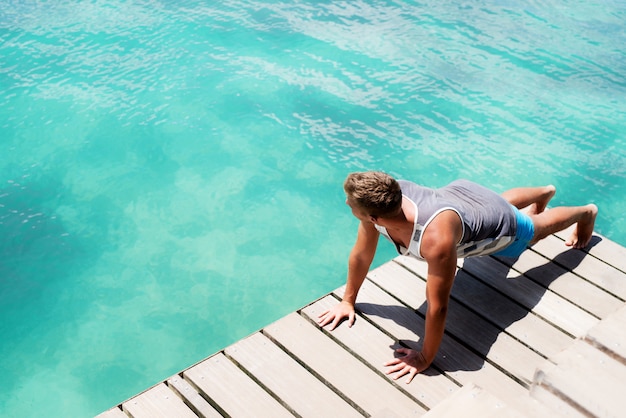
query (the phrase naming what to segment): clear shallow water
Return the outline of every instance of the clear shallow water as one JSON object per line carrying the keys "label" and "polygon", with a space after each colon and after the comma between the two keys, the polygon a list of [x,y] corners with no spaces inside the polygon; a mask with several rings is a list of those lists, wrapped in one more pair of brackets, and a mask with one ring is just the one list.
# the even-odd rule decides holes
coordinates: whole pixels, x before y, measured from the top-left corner
{"label": "clear shallow water", "polygon": [[[344,283],[347,256],[357,227],[345,205],[340,183],[350,170],[379,169],[435,187],[462,176],[501,190],[518,185],[556,184],[555,204],[597,203],[601,210],[596,230],[626,246],[626,51],[626,16],[622,2],[559,1],[548,4],[428,2],[267,2],[234,1],[222,6],[211,2],[95,1],[16,2],[0,0],[0,316],[0,416],[90,416],[110,407]],[[390,247],[381,245],[377,265],[394,255]]]}

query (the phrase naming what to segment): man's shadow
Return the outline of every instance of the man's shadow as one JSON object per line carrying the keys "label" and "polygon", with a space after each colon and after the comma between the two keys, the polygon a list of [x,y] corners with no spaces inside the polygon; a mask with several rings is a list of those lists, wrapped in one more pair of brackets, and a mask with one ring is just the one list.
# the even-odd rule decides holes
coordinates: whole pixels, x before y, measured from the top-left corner
{"label": "man's shadow", "polygon": [[[594,236],[585,251],[573,249],[564,251],[544,264],[519,273],[519,277],[507,278],[510,270],[516,259],[509,258],[499,261],[491,257],[468,258],[457,272],[452,291],[446,328],[442,346],[456,342],[446,341],[452,339],[465,346],[476,355],[462,356],[462,359],[446,359],[442,361],[442,352],[438,354],[433,366],[422,373],[428,375],[435,375],[441,372],[474,371],[483,368],[488,353],[500,334],[511,325],[527,316],[542,299],[551,283],[578,266],[587,255],[587,251],[601,241],[600,237]],[[384,306],[367,303],[357,303],[357,309],[365,314],[378,316],[394,320],[399,325],[418,335],[423,341],[424,331],[424,319],[428,304],[425,302],[414,311],[403,306]],[[524,306],[501,293],[502,300],[506,300],[506,307],[501,303],[494,303],[488,298],[477,296],[473,298],[471,292],[494,291],[487,283],[491,281],[510,281],[531,280],[538,286],[532,286],[530,292],[524,293]],[[401,340],[390,348],[396,349],[402,346],[414,349],[421,349],[421,342]],[[468,316],[468,311],[471,316],[480,320],[469,320],[465,318],[452,324],[460,315]],[[487,273],[490,277],[485,279]]]}

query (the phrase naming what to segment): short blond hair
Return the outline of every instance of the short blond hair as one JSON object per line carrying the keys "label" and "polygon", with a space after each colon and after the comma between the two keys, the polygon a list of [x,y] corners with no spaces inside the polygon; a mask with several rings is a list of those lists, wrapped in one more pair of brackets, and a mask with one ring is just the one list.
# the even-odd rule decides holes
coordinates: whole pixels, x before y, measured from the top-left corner
{"label": "short blond hair", "polygon": [[349,174],[344,182],[344,190],[348,199],[370,215],[376,217],[390,217],[398,213],[402,204],[402,192],[399,183],[391,176],[382,172],[370,171],[368,172],[357,172]]}

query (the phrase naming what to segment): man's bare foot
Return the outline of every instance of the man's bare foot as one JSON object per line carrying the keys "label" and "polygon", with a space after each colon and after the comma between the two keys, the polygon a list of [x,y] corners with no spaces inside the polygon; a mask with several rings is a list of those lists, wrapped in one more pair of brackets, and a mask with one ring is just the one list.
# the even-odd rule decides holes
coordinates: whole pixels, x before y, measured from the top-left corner
{"label": "man's bare foot", "polygon": [[588,210],[587,211],[584,216],[577,224],[574,231],[570,237],[565,243],[565,245],[578,249],[584,248],[590,243],[598,210],[597,206],[594,204],[589,204],[584,207]]}

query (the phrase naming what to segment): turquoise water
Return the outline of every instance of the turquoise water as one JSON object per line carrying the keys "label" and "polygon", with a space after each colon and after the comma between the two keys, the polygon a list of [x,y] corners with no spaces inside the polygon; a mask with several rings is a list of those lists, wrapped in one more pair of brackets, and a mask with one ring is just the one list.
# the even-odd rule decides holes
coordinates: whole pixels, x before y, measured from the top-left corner
{"label": "turquoise water", "polygon": [[[350,170],[379,169],[435,187],[462,176],[501,190],[518,185],[555,184],[559,190],[553,204],[595,203],[601,208],[596,231],[626,246],[626,14],[622,1],[484,2],[428,1],[420,2],[379,1],[317,2],[231,1],[226,3],[193,1],[0,1],[0,342],[0,416],[93,416],[345,283],[347,253],[354,240],[356,223],[345,206],[340,183]],[[377,265],[393,256],[391,248],[381,245]]]}

